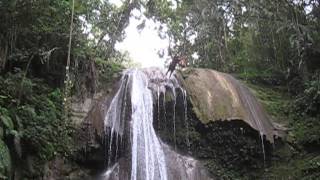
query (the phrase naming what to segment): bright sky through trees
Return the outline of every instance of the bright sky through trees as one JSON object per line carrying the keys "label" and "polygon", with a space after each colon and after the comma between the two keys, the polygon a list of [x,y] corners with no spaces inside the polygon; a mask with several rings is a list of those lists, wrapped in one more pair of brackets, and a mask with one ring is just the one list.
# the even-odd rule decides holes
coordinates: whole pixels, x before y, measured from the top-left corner
{"label": "bright sky through trees", "polygon": [[144,29],[139,32],[137,29],[137,25],[141,24],[141,20],[138,20],[133,17],[130,18],[130,23],[126,30],[126,37],[124,41],[116,45],[116,48],[121,51],[128,51],[130,55],[134,62],[141,64],[142,67],[152,67],[150,66],[164,67],[166,57],[160,58],[158,54],[159,50],[167,48],[168,44],[169,43],[167,39],[162,39],[158,36],[157,31],[155,28],[157,26],[154,22],[150,20],[146,20],[146,25]]}
{"label": "bright sky through trees", "polygon": [[[133,14],[135,15],[130,18],[130,23],[126,30],[126,37],[124,41],[116,44],[116,48],[121,51],[128,51],[130,56],[134,62],[139,64],[143,67],[150,67],[154,66],[159,67],[164,67],[165,61],[168,57],[166,55],[162,58],[159,57],[158,52],[159,51],[167,48],[169,43],[168,39],[161,39],[158,35],[156,28],[157,24],[151,20],[146,20],[145,27],[142,31],[138,31],[137,26],[143,21],[135,18],[134,16],[139,16],[142,14],[138,10],[134,10]],[[121,6],[121,0],[110,0],[110,2],[118,6]]]}

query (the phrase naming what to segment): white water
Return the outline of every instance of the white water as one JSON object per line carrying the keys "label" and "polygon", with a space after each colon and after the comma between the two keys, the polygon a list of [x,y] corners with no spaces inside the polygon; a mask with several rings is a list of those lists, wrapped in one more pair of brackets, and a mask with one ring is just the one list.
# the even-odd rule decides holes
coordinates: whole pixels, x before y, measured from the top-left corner
{"label": "white water", "polygon": [[173,127],[174,135],[173,133],[174,139],[174,147],[175,151],[177,149],[176,140],[176,97],[177,99],[175,89],[173,89],[173,93],[174,99],[173,98],[174,103],[173,110]]}
{"label": "white water", "polygon": [[132,136],[133,134],[132,143],[132,159],[131,176],[131,180],[141,179],[152,180],[167,180],[167,175],[165,157],[159,140],[155,133],[153,126],[153,102],[152,93],[150,89],[148,89],[148,79],[144,73],[140,71],[135,70],[133,74],[132,89],[131,95],[132,109]]}
{"label": "white water", "polygon": [[[168,89],[173,93],[174,109],[172,121],[174,121],[174,137],[175,135],[175,123],[176,89],[180,89],[183,93],[184,106],[186,109],[186,92],[180,86],[173,75],[169,80],[161,69],[147,69],[145,70],[129,70],[124,73],[119,90],[113,99],[109,107],[105,120],[105,125],[110,135],[109,139],[108,165],[109,169],[103,174],[103,179],[108,180],[168,180],[166,179],[174,180],[178,179],[182,180],[195,179],[199,180],[210,179],[198,161],[190,157],[180,155],[173,150],[168,146],[161,142],[157,136],[153,124],[153,108],[154,103],[153,99],[157,99],[158,113],[158,122],[160,119],[160,94],[163,93],[163,102],[165,107],[165,97],[166,89]],[[126,155],[128,154],[119,155],[119,143],[122,144],[122,139],[125,135],[129,133],[131,156]],[[125,117],[127,109],[131,109],[131,118]],[[127,107],[127,100],[131,101],[131,108]],[[125,129],[127,123],[130,127],[130,133]],[[187,124],[187,113],[185,108],[185,119]],[[130,95],[129,99],[127,99],[127,94]],[[165,108],[164,109],[164,116],[166,116]],[[111,161],[111,157],[116,159]],[[176,144],[176,136],[174,140]],[[160,121],[158,126],[161,126]]]}
{"label": "white water", "polygon": [[187,131],[186,136],[186,142],[188,149],[189,154],[190,152],[190,147],[189,132],[189,125],[187,111],[188,113],[187,100],[187,95],[186,90],[185,90],[181,88],[182,94],[183,94],[184,110],[184,118],[186,130]]}
{"label": "white water", "polygon": [[[112,162],[111,156],[115,156],[115,161],[116,160],[118,156],[119,147],[119,135],[120,137],[120,144],[122,144],[122,137],[124,133],[125,119],[126,106],[127,98],[127,93],[129,81],[130,81],[128,76],[123,76],[121,80],[121,84],[120,87],[118,91],[112,100],[109,108],[106,115],[104,122],[105,127],[104,128],[104,129],[109,132],[105,132],[106,134],[110,136],[110,140],[107,155],[108,159],[107,163],[108,162],[107,166],[110,166],[111,160]],[[112,152],[113,152],[112,146],[115,143],[116,145],[115,155]],[[114,137],[115,136],[117,141],[113,143]]]}
{"label": "white water", "polygon": [[[163,102],[161,103],[163,103],[164,117],[164,124],[168,123],[167,122],[166,115],[166,92],[163,92]],[[159,106],[158,108],[160,109]]]}

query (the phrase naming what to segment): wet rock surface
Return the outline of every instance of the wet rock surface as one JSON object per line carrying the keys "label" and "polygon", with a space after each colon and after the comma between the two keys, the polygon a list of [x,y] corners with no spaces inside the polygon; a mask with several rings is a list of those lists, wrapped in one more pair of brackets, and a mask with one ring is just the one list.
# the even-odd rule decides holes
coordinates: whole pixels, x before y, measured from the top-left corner
{"label": "wet rock surface", "polygon": [[118,90],[120,85],[120,76],[118,75],[114,77],[112,85],[105,89],[101,89],[96,93],[91,96],[84,97],[73,97],[71,107],[71,119],[75,125],[74,130],[75,130],[74,137],[74,152],[71,159],[65,160],[67,159],[58,158],[48,163],[46,175],[47,179],[69,179],[73,180],[86,179],[97,179],[99,175],[106,169],[105,150],[105,138],[104,121],[107,110],[114,96]]}
{"label": "wet rock surface", "polygon": [[[204,179],[233,177],[225,174],[232,171],[242,175],[246,175],[265,166],[269,162],[272,149],[273,136],[277,134],[268,118],[262,127],[253,118],[259,118],[263,121],[268,117],[255,99],[246,88],[230,76],[209,70],[197,69],[192,69],[177,75],[179,82],[165,83],[168,79],[163,75],[159,69],[144,69],[144,74],[149,78],[148,89],[152,91],[153,107],[153,127],[160,141],[161,146],[166,156],[168,179],[177,179]],[[121,86],[119,79],[112,88],[95,99],[85,101],[76,107],[82,107],[82,116],[77,116],[75,121],[79,122],[79,130],[77,134],[77,156],[76,160],[92,178],[105,179],[130,179],[132,164],[131,153],[132,133],[130,129],[132,125],[131,118],[136,109],[132,109],[131,98],[126,99],[124,94],[130,97],[131,85],[127,87],[126,93],[122,93],[122,102],[116,106],[121,106],[120,112],[117,118],[123,119],[122,124],[105,123],[105,117],[112,101]],[[247,110],[251,108],[249,102],[254,102],[251,106],[258,106],[258,116]],[[92,174],[99,175],[93,178]],[[178,86],[180,81],[182,87]],[[122,104],[126,104],[124,109]]]}
{"label": "wet rock surface", "polygon": [[[106,117],[105,126],[111,128],[110,136],[108,136],[109,148],[106,158],[111,159],[116,156],[116,160],[111,162],[108,169],[101,178],[110,180],[125,179],[160,179],[167,180],[176,179],[180,180],[187,179],[197,179],[201,180],[212,179],[207,172],[201,162],[190,156],[183,155],[176,152],[176,149],[168,146],[157,137],[154,124],[154,109],[153,104],[160,104],[159,100],[160,94],[164,93],[168,90],[174,94],[180,87],[175,79],[165,79],[164,73],[157,69],[144,69],[143,71],[137,70],[128,71],[126,74],[129,78],[128,84],[123,83],[114,99]],[[131,114],[131,119],[127,119],[122,116],[124,109],[130,109],[122,107],[126,104],[126,87],[131,87],[128,92],[130,92],[128,98],[131,102]],[[130,143],[123,147],[119,148],[119,139],[123,139],[123,135],[130,134]],[[128,153],[118,155],[117,150],[122,148],[129,149]],[[121,127],[125,127],[126,121],[130,121],[130,132]],[[112,137],[119,137],[114,140]],[[126,75],[122,81],[124,82]],[[125,137],[123,141],[127,141]],[[116,148],[116,151],[111,150]],[[117,111],[112,110],[117,109]]]}
{"label": "wet rock surface", "polygon": [[[192,103],[188,100],[184,103],[184,94],[179,90],[177,90],[177,95],[176,102],[173,101],[172,94],[168,93],[166,95],[167,99],[163,100],[164,95],[160,95],[160,102],[164,102],[166,103],[160,103],[159,111],[155,102],[154,107],[155,111],[154,118],[154,126],[160,138],[174,149],[181,154],[192,157],[201,161],[210,173],[212,177],[223,178],[230,178],[230,176],[225,176],[228,171],[236,172],[242,175],[247,175],[267,165],[270,161],[272,149],[272,145],[265,139],[261,141],[259,132],[254,129],[242,120],[224,121],[218,121],[210,122],[205,124],[199,120],[192,107]],[[173,117],[175,114],[175,121],[173,121]],[[185,107],[187,107],[187,111],[185,111]]]}
{"label": "wet rock surface", "polygon": [[268,115],[257,100],[246,86],[228,74],[223,73],[208,69],[188,69],[184,71],[180,71],[177,76],[179,81],[186,90],[193,107],[193,110],[201,122],[205,124],[215,121],[223,121],[242,120],[256,130],[262,135],[266,136],[266,139],[273,143],[275,137],[279,135],[278,130],[273,125]]}

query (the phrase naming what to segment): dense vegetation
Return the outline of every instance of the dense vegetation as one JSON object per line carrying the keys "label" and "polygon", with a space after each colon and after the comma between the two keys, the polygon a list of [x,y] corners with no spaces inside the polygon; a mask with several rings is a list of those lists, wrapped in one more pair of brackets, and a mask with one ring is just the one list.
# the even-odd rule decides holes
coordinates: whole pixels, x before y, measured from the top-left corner
{"label": "dense vegetation", "polygon": [[[0,117],[1,121],[0,160],[0,179],[25,177],[32,179],[43,177],[43,165],[57,156],[69,157],[72,152],[72,136],[74,127],[68,116],[69,100],[72,95],[77,95],[81,98],[92,95],[99,86],[98,80],[100,76],[102,81],[108,81],[114,71],[119,71],[120,63],[126,59],[125,55],[118,52],[114,49],[114,44],[124,37],[123,30],[127,25],[132,6],[128,3],[119,8],[113,5],[96,0],[88,1],[75,1],[74,10],[70,64],[70,68],[67,67],[68,48],[71,18],[73,2],[64,0],[47,0],[25,1],[21,0],[7,1],[0,1]],[[93,26],[89,30],[85,22],[89,22]],[[69,70],[67,82],[66,74]]]}
{"label": "dense vegetation", "polygon": [[[280,149],[287,159],[280,159],[272,172],[282,174],[277,171],[290,173],[292,169],[285,169],[287,162],[295,168],[296,175],[302,177],[308,175],[312,178],[319,174],[320,120],[320,5],[318,0],[266,0],[262,1],[250,0],[134,0],[125,0],[120,8],[106,1],[94,0],[34,0],[30,1],[18,0],[0,0],[0,123],[0,180],[16,176],[16,171],[22,171],[25,177],[32,179],[41,177],[44,170],[37,170],[46,162],[57,156],[69,157],[72,152],[72,141],[73,125],[68,116],[69,99],[74,94],[81,98],[94,94],[102,81],[109,81],[114,71],[121,69],[121,63],[129,59],[115,49],[115,44],[125,38],[125,29],[129,23],[132,11],[137,8],[147,17],[160,22],[159,33],[170,39],[170,53],[188,56],[189,66],[196,67],[210,68],[234,74],[250,84],[272,115],[290,129],[288,133],[289,150]],[[71,31],[70,67],[68,61],[68,46]],[[74,11],[73,20],[71,24],[72,11]]]}
{"label": "dense vegetation", "polygon": [[189,65],[195,67],[210,68],[234,74],[248,83],[256,93],[274,119],[281,124],[287,125],[289,148],[285,145],[276,153],[274,163],[265,175],[268,178],[280,179],[295,178],[315,179],[319,174],[320,126],[319,122],[320,116],[320,60],[320,6],[319,1],[307,0],[283,0],[279,1],[267,0],[263,1],[245,0],[232,1],[228,0],[220,0],[214,1],[206,0],[194,1],[190,0],[170,1],[154,0],[147,4],[148,11],[147,16],[163,23],[167,28],[158,29],[166,33],[172,44],[170,52],[188,57]]}

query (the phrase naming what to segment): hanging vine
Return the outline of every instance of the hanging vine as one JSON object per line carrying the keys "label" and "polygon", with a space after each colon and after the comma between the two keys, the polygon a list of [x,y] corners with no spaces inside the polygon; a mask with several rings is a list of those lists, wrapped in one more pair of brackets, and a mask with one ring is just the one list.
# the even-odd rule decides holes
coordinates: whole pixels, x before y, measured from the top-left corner
{"label": "hanging vine", "polygon": [[72,86],[72,82],[70,76],[70,64],[71,54],[72,36],[73,29],[74,11],[74,0],[72,0],[72,8],[71,15],[70,30],[69,37],[68,52],[66,68],[66,72],[64,84],[65,85],[64,94],[64,99],[63,99],[65,114],[64,112],[65,118],[67,118],[70,106],[70,94]]}

